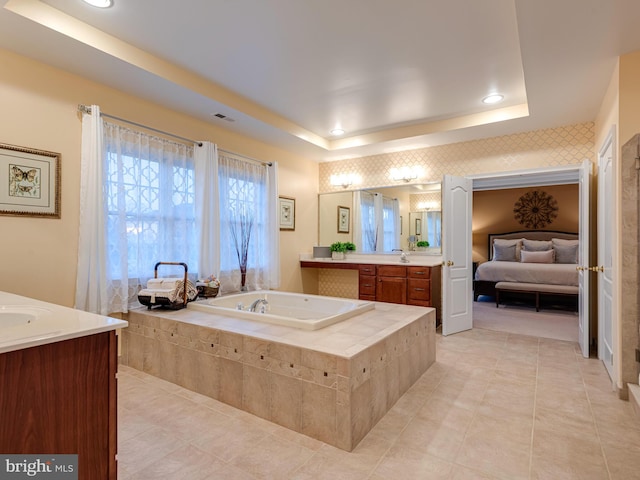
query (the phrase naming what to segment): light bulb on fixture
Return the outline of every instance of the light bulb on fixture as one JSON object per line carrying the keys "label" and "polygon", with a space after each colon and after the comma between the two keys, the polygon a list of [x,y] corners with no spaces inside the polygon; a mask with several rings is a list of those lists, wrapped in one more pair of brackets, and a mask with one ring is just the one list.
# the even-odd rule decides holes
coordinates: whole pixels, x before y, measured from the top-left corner
{"label": "light bulb on fixture", "polygon": [[107,8],[112,6],[113,2],[113,0],[84,0],[84,2],[92,6],[100,8]]}
{"label": "light bulb on fixture", "polygon": [[351,186],[355,181],[355,176],[352,174],[340,174],[338,175],[332,175],[330,178],[330,184],[333,186],[341,186],[344,188]]}
{"label": "light bulb on fixture", "polygon": [[344,134],[346,132],[341,128],[335,128],[330,131],[331,136],[332,135],[335,136],[339,136]]}
{"label": "light bulb on fixture", "polygon": [[404,167],[400,168],[392,168],[390,172],[391,174],[391,178],[395,181],[401,181],[408,182],[414,180],[418,178],[419,171],[419,167]]}
{"label": "light bulb on fixture", "polygon": [[487,96],[483,98],[482,102],[485,104],[495,104],[501,102],[504,98],[504,96],[500,94],[495,93]]}

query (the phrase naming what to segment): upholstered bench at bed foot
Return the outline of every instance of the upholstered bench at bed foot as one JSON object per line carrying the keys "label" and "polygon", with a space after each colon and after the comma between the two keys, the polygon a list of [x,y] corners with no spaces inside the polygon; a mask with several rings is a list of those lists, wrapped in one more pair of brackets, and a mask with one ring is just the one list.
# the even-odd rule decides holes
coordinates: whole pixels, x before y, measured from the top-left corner
{"label": "upholstered bench at bed foot", "polygon": [[496,297],[496,307],[499,308],[501,293],[506,292],[511,292],[523,294],[529,294],[534,296],[536,312],[540,309],[540,295],[561,296],[573,297],[577,302],[578,292],[578,286],[544,284],[505,282],[499,282],[495,285]]}

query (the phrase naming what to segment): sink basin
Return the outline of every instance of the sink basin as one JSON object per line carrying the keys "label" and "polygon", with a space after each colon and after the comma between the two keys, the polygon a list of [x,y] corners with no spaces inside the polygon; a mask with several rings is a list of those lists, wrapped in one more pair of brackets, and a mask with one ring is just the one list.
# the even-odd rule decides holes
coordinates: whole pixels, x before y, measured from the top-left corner
{"label": "sink basin", "polygon": [[6,312],[0,311],[0,329],[2,329],[16,326],[27,325],[33,321],[37,320],[38,316],[32,313],[16,312]]}
{"label": "sink basin", "polygon": [[34,299],[0,291],[0,354],[11,352],[81,337],[110,331],[126,327],[128,322],[113,318]]}
{"label": "sink basin", "polygon": [[25,326],[39,319],[47,316],[51,314],[51,311],[43,308],[31,306],[13,306],[5,305],[0,307],[0,330],[18,326]]}
{"label": "sink basin", "polygon": [[52,313],[49,309],[33,306],[9,305],[4,305],[0,307],[0,336],[2,337],[1,344],[20,339],[36,337],[50,336],[58,331],[51,320]]}

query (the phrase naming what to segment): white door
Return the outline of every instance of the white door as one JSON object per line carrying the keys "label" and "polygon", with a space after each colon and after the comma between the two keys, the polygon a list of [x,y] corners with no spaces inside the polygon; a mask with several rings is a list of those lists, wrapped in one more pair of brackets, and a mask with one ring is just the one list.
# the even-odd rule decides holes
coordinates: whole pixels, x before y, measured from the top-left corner
{"label": "white door", "polygon": [[589,358],[590,331],[589,327],[590,318],[589,314],[590,308],[590,276],[588,266],[590,261],[589,250],[589,236],[590,192],[592,166],[590,161],[585,160],[582,165],[579,175],[579,232],[580,246],[578,262],[579,305],[579,335],[578,339],[582,354],[585,358]]}
{"label": "white door", "polygon": [[473,181],[470,179],[445,175],[442,187],[442,212],[443,294],[444,298],[442,310],[442,335],[448,335],[471,329],[473,324],[472,309],[472,212],[472,199]]}
{"label": "white door", "polygon": [[615,176],[615,127],[612,128],[599,153],[598,194],[598,256],[597,278],[598,284],[598,356],[603,362],[612,380],[616,380],[614,358],[616,352],[614,299],[615,289],[613,266],[613,247],[615,240],[615,211],[613,187]]}

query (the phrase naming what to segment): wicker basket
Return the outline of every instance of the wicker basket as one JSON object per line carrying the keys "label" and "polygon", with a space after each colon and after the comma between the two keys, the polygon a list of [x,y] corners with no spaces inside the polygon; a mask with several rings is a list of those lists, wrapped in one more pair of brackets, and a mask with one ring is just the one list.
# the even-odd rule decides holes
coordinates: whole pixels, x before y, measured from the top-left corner
{"label": "wicker basket", "polygon": [[200,297],[209,298],[215,297],[218,295],[219,291],[219,287],[211,287],[203,285],[202,285],[197,286],[197,287],[199,294]]}

